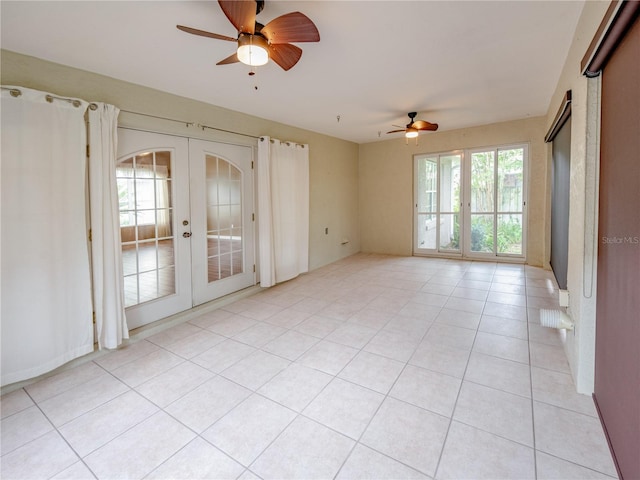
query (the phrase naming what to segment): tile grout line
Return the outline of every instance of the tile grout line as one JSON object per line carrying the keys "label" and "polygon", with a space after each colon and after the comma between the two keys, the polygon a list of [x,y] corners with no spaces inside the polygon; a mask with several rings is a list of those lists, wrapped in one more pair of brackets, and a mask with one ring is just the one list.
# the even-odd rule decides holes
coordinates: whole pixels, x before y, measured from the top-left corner
{"label": "tile grout line", "polygon": [[[262,453],[268,449],[270,445],[274,443],[295,420],[301,416],[304,416],[301,412],[296,412],[293,410],[296,414],[296,415],[278,435],[268,444],[252,462],[252,463],[259,458]],[[266,397],[258,392],[259,388],[260,388],[278,375],[281,371],[272,376],[272,377],[259,387],[255,390],[249,389],[252,393],[258,395],[283,407],[284,408],[288,408],[286,409],[291,410],[290,408],[275,401]],[[203,432],[210,428],[221,420],[228,414],[236,408],[250,397],[252,395],[248,395],[250,396],[244,399],[236,405],[230,410],[222,416],[212,424],[207,427]],[[321,394],[331,381],[329,381],[322,390],[318,392],[318,393],[307,405],[307,406],[312,403],[314,399]],[[291,328],[285,328],[285,331],[282,332],[282,334],[269,341],[271,341],[276,340],[274,339],[278,338],[283,335],[288,331],[293,331],[293,329]],[[228,458],[231,458],[237,463],[241,465],[247,470],[251,471],[250,469],[250,465],[246,467],[236,460],[231,457]],[[227,368],[230,368],[237,363],[251,355],[252,354],[250,354],[240,359],[232,365]],[[220,374],[223,372],[212,372],[215,376],[219,376],[226,379],[226,378]],[[252,346],[254,345],[248,345],[254,348],[256,348],[256,351],[263,351],[262,347],[258,347]],[[207,440],[198,433],[194,431],[198,437],[203,439],[205,441],[210,444]],[[228,456],[225,452],[214,445],[212,445],[212,446],[221,451],[226,455]],[[261,323],[267,323],[261,320],[256,320],[256,322]],[[234,380],[227,379],[228,380],[232,382],[237,384],[237,382],[232,381]],[[180,424],[185,425],[177,419],[174,420],[178,421]],[[337,375],[334,375],[332,380],[338,377],[337,376]],[[288,359],[285,360],[292,362],[290,364],[295,362]],[[244,388],[247,388],[242,385],[238,384],[239,385]],[[319,339],[317,343],[324,339]],[[308,419],[315,422],[317,422],[316,421],[312,419]],[[233,338],[231,337],[226,337],[226,339]],[[304,353],[300,355],[300,356],[304,355]],[[170,415],[168,412],[164,412],[166,413]],[[325,425],[321,424],[319,424],[323,426]],[[339,432],[335,431],[337,432],[335,433],[341,433]],[[311,297],[306,297],[309,298],[313,298]],[[168,459],[164,460],[167,461]],[[173,415],[172,418],[174,418]],[[249,317],[244,317],[247,318]],[[241,333],[243,332],[238,332]],[[313,337],[316,338],[318,337]],[[241,343],[243,342],[238,342]],[[160,347],[163,348],[165,347]],[[284,357],[279,357],[282,358]],[[327,372],[322,372],[325,373]],[[307,417],[305,416],[306,419]]]}
{"label": "tile grout line", "polygon": [[[65,436],[60,432],[58,428],[51,420],[41,408],[40,406],[30,394],[24,388],[25,392],[34,403],[34,404],[51,425],[54,429],[35,439],[33,439],[26,444],[31,443],[36,440],[46,435],[52,431],[55,431],[57,434],[65,443],[75,455],[80,462],[84,464],[88,471],[97,479],[97,476],[93,470],[88,466],[84,460],[74,448],[70,444],[67,440]],[[68,468],[72,467],[76,462],[73,463],[59,472],[56,472],[54,475],[61,473]]]}
{"label": "tile grout line", "polygon": [[[371,447],[361,442],[362,439],[369,427],[385,402],[389,398],[395,398],[388,396],[406,369],[412,356],[414,355],[418,347],[427,335],[431,328],[435,322],[434,320],[422,336],[420,340],[416,345],[412,353],[404,364],[402,369],[390,387],[382,400],[371,417],[355,442],[351,450],[340,466],[333,478],[335,479],[340,473],[358,445],[362,445],[363,447],[372,449],[378,453],[382,453]],[[412,469],[428,476],[425,472],[422,472],[414,467],[407,465],[398,459],[392,459]],[[373,338],[362,347],[361,352],[365,350],[364,349],[370,342]],[[385,454],[382,454],[388,458],[392,458]],[[384,325],[388,325],[391,319]],[[443,307],[439,307],[441,312]],[[340,371],[345,369],[348,364]],[[383,327],[380,331],[381,331],[385,328]]]}
{"label": "tile grout line", "polygon": [[[532,430],[534,469],[534,478],[537,479],[538,475],[537,447],[536,440],[535,415],[534,400],[534,392],[533,383],[532,364],[530,343],[531,343],[530,337],[529,320],[528,296],[525,296],[527,327],[527,347],[529,359],[529,380],[531,392],[531,408]],[[525,292],[527,285],[527,277],[525,271]]]}
{"label": "tile grout line", "polygon": [[[452,424],[453,424],[455,412],[457,408],[459,399],[464,383],[464,378],[468,369],[469,364],[474,345],[476,340],[479,327],[479,325],[475,332],[469,355],[466,362],[464,371],[462,374],[462,378],[458,390],[451,415],[443,441],[442,445],[434,473],[433,479],[437,477],[440,467],[442,459]],[[486,307],[486,299],[481,314],[481,317],[484,310],[485,305]]]}
{"label": "tile grout line", "polygon": [[[255,474],[251,469],[251,465],[253,465],[260,457],[265,452],[274,444],[295,421],[300,417],[305,418],[326,428],[327,428],[336,433],[350,439],[351,438],[338,431],[305,415],[304,415],[303,411],[310,405],[321,395],[332,381],[338,378],[339,373],[359,354],[356,353],[352,359],[343,366],[341,370],[334,375],[329,374],[332,378],[323,388],[319,390],[317,394],[304,406],[300,412],[296,411],[285,405],[281,404],[281,403],[263,395],[257,391],[268,383],[274,378],[280,374],[283,370],[279,372],[274,375],[268,380],[261,385],[255,390],[252,391],[252,394],[254,394],[273,402],[282,407],[292,411],[296,414],[293,418],[281,431],[278,435],[276,435],[252,461],[245,469]],[[229,413],[239,406],[242,403],[247,400],[245,399],[234,407],[228,412],[217,420],[211,425],[206,429],[210,428],[221,420]],[[294,363],[297,364],[297,360],[300,358],[314,346],[312,346],[303,353],[294,361],[290,361],[290,365]],[[325,341],[339,345],[343,346],[337,343],[326,340],[326,336],[314,344],[315,347],[320,341]],[[347,457],[348,459],[358,442],[356,441],[349,454]],[[311,367],[305,367],[307,368],[311,368],[322,373],[327,374],[327,372]],[[294,331],[293,328],[287,328],[287,331]],[[363,346],[358,352],[363,351]],[[342,465],[336,474],[337,475],[342,467]],[[299,364],[298,365],[304,366],[306,365]],[[308,298],[314,298],[312,297],[305,297]],[[234,459],[238,464],[238,461]],[[316,314],[312,314],[312,316]],[[283,332],[283,334],[287,332]],[[203,438],[205,441],[207,440]]]}
{"label": "tile grout line", "polygon": [[[371,339],[364,345],[359,349],[357,353],[353,356],[351,360],[346,363],[333,377],[306,405],[301,412],[296,412],[296,416],[269,444],[254,460],[254,462],[270,447],[284,432],[298,417],[303,417],[333,431],[338,434],[350,439],[353,440],[352,438],[348,436],[343,433],[338,431],[333,428],[305,415],[303,411],[317,399],[326,389],[330,383],[337,379],[351,383],[361,388],[364,388],[371,391],[377,393],[381,393],[370,389],[361,385],[356,384],[347,380],[340,378],[339,375],[356,357],[360,353],[365,352],[364,348],[365,348],[375,336],[374,334]],[[359,444],[359,440],[362,436],[375,416],[384,401],[387,397],[387,394],[378,407],[374,413],[365,427],[359,438],[355,440],[354,444],[349,453],[337,471],[335,476],[337,476],[343,467],[346,462],[350,457],[355,449],[355,447]],[[344,345],[325,339],[329,334],[315,343],[316,344],[323,340],[332,343],[343,346]],[[390,319],[380,328],[376,334],[383,330],[391,321]],[[394,382],[395,383],[402,373],[408,364],[408,362],[405,362],[405,365],[400,373]],[[271,401],[275,401],[257,392],[257,389],[254,393],[263,397]],[[314,367],[307,367],[326,374],[327,372],[313,368]],[[291,363],[296,363],[298,359],[302,357],[306,352],[305,352],[296,359]],[[372,302],[370,301],[357,312],[367,308],[365,307]],[[283,405],[278,402],[274,402],[286,408],[290,408]],[[348,319],[342,322],[344,324],[348,323]],[[389,390],[389,391],[393,388],[393,384]],[[426,335],[426,331],[423,336],[424,337]],[[310,349],[314,347],[310,347],[307,351]],[[413,467],[406,466],[413,469]],[[352,348],[354,347],[348,346],[346,346]],[[275,378],[276,374],[273,378]],[[269,382],[267,381],[265,384]],[[393,459],[397,461],[397,459]]]}
{"label": "tile grout line", "polygon": [[[178,419],[164,409],[174,403],[211,379],[203,381],[198,387],[191,390],[169,404],[165,407],[162,407],[144,395],[137,391],[137,387],[144,385],[146,381],[135,387],[129,385],[120,379],[100,365],[97,366],[105,371],[105,372],[124,384],[129,390],[106,402],[98,406],[91,410],[92,411],[130,392],[134,392],[150,403],[155,406],[158,410],[136,423],[130,426],[111,439],[101,445],[85,455],[84,457],[81,457],[71,445],[67,442],[65,437],[59,432],[60,435],[74,452],[87,467],[91,473],[95,476],[95,472],[87,465],[84,459],[107,444],[115,440],[149,419],[161,412],[165,414],[177,422],[185,428],[193,432],[195,435],[194,439],[199,438],[210,444],[207,440],[202,437],[201,434]],[[165,463],[194,440],[192,439],[150,471],[145,474],[148,475]],[[184,361],[160,374],[151,377],[148,381],[154,379],[172,369],[187,362],[194,364],[187,359],[184,359]],[[239,462],[231,457],[214,445],[211,445],[235,462],[241,465]],[[166,350],[165,347],[155,344],[158,348]],[[242,400],[229,411],[232,410],[245,400]],[[69,421],[70,422],[88,413],[90,412],[86,412],[75,419]],[[214,372],[210,372],[215,376],[213,378],[220,375]],[[144,355],[138,358],[142,358],[147,355]]]}

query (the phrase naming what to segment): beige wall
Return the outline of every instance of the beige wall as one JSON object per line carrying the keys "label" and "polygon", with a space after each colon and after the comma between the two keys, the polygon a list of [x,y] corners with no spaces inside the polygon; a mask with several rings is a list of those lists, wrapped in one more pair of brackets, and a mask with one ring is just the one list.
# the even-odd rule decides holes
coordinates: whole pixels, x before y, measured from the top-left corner
{"label": "beige wall", "polygon": [[506,144],[529,143],[527,264],[548,267],[549,252],[545,242],[548,222],[547,203],[548,148],[543,139],[545,133],[546,117],[531,118],[464,129],[422,134],[417,145],[410,140],[408,146],[402,137],[360,145],[360,230],[362,251],[400,255],[411,255],[413,234],[413,154],[444,152],[453,150]]}
{"label": "beige wall", "polygon": [[[353,143],[278,123],[107,77],[3,50],[1,54],[1,82],[5,85],[13,85],[42,90],[64,96],[77,97],[90,101],[100,101],[113,104],[121,109],[188,121],[255,136],[265,135],[310,145],[310,268],[314,269],[359,251],[358,194],[358,145]],[[233,143],[256,146],[258,141],[248,137],[189,127],[183,124],[123,113],[119,117],[121,125],[158,132]],[[349,243],[342,245],[343,239],[348,239]],[[325,235],[327,226],[330,232]]]}
{"label": "beige wall", "polygon": [[588,79],[580,73],[580,63],[610,3],[609,2],[585,2],[566,61],[550,104],[546,121],[547,129],[551,125],[567,89],[572,91],[570,198],[568,267],[567,287],[570,297],[570,306],[567,312],[575,324],[575,330],[567,335],[565,348],[578,391],[584,393],[593,393],[595,358],[595,320],[597,248],[597,178],[599,152],[598,129],[599,79]]}

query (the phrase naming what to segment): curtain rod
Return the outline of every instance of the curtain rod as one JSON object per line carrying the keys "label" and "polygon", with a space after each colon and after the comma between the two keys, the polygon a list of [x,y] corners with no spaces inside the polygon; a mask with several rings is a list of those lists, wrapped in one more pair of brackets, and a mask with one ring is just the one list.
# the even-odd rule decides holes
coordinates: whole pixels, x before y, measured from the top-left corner
{"label": "curtain rod", "polygon": [[[196,125],[195,123],[183,120],[179,120],[145,113],[126,110],[122,109],[121,111],[126,113],[164,120],[181,123],[188,127]],[[48,94],[44,97],[50,104],[55,100],[59,100],[69,102],[75,107],[79,107],[81,103],[79,100],[71,98],[60,97]],[[244,136],[257,139],[260,137],[256,136],[209,126],[201,124],[197,124],[197,126],[203,130],[208,129]],[[16,88],[0,87],[3,90],[8,90],[13,97],[18,97],[22,95],[22,91]],[[95,103],[90,103],[88,107],[92,110],[96,110],[99,106]]]}
{"label": "curtain rod", "polygon": [[[306,145],[293,142],[277,140],[278,141],[281,143],[285,143],[288,146],[292,145],[299,146],[303,148],[305,148],[305,146]],[[265,141],[265,137],[259,137],[261,142]],[[276,139],[272,139],[271,137],[270,142],[271,143],[275,143]]]}
{"label": "curtain rod", "polygon": [[[46,94],[45,97],[46,101],[52,104],[54,100],[58,100],[67,102],[72,104],[76,108],[81,106],[82,102],[79,99],[62,97]],[[0,87],[3,90],[8,90],[13,97],[18,97],[22,95],[22,91],[16,88]],[[96,110],[99,106],[95,103],[89,103],[89,108],[92,110]]]}
{"label": "curtain rod", "polygon": [[153,118],[164,120],[185,124],[188,127],[196,125],[192,122],[187,121],[183,120],[179,120],[161,116],[132,111],[122,109],[121,112]]}
{"label": "curtain rod", "polygon": [[138,115],[164,120],[185,124],[187,127],[196,126],[204,131],[205,129],[209,129],[232,134],[244,136],[256,139],[260,137],[239,132],[213,127],[198,123],[197,125],[193,122],[182,120],[175,119],[167,117],[159,116],[145,113],[126,110],[120,110],[124,112],[131,114]]}
{"label": "curtain rod", "polygon": [[248,134],[237,132],[209,126],[201,124],[198,124],[198,128],[199,126],[203,131],[206,129],[210,129],[223,132],[228,133],[244,136],[256,139],[260,138],[260,137]]}

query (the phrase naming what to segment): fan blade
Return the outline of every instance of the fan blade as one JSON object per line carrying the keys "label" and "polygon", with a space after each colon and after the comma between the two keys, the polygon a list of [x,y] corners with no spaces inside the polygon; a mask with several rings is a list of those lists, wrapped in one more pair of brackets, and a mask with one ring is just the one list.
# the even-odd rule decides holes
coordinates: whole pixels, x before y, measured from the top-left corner
{"label": "fan blade", "polygon": [[282,68],[286,71],[293,67],[299,60],[302,54],[302,50],[297,46],[289,44],[277,44],[269,46],[269,57]]}
{"label": "fan blade", "polygon": [[239,32],[244,33],[254,34],[255,29],[256,11],[256,0],[219,0],[219,5],[229,20]]}
{"label": "fan blade", "polygon": [[438,124],[433,124],[425,121],[419,120],[414,122],[410,127],[419,130],[436,131],[438,128]]}
{"label": "fan blade", "polygon": [[218,62],[216,65],[224,65],[228,64],[235,63],[239,62],[239,60],[236,52],[228,57]]}
{"label": "fan blade", "polygon": [[204,31],[193,28],[180,25],[176,25],[178,29],[187,33],[206,37],[211,38],[228,41],[237,42],[237,38],[235,38],[218,34]]}
{"label": "fan blade", "polygon": [[400,129],[402,130],[395,130],[387,132],[387,134],[388,134],[394,133],[405,132],[405,129]]}
{"label": "fan blade", "polygon": [[321,39],[319,33],[314,23],[306,16],[299,12],[293,12],[276,18],[270,22],[261,29],[261,33],[273,44],[283,44],[291,42],[317,42]]}

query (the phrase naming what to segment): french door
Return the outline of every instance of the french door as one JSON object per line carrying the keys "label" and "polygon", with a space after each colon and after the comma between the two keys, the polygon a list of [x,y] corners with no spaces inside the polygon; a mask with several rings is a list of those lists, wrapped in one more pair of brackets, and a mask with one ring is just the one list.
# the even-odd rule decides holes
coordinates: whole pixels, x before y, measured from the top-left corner
{"label": "french door", "polygon": [[527,152],[527,145],[513,146],[450,152],[437,154],[422,154],[414,156],[415,211],[414,254],[438,254],[479,258],[511,257],[518,259],[525,257],[525,171]]}
{"label": "french door", "polygon": [[118,132],[118,162],[116,170],[120,207],[120,221],[126,313],[129,327],[135,328],[255,284],[253,232],[253,179],[251,167],[252,151],[250,147],[224,144],[120,128]]}
{"label": "french door", "polygon": [[255,284],[254,259],[254,236],[252,148],[191,139],[189,143],[191,210],[191,232],[193,304],[198,305]]}

